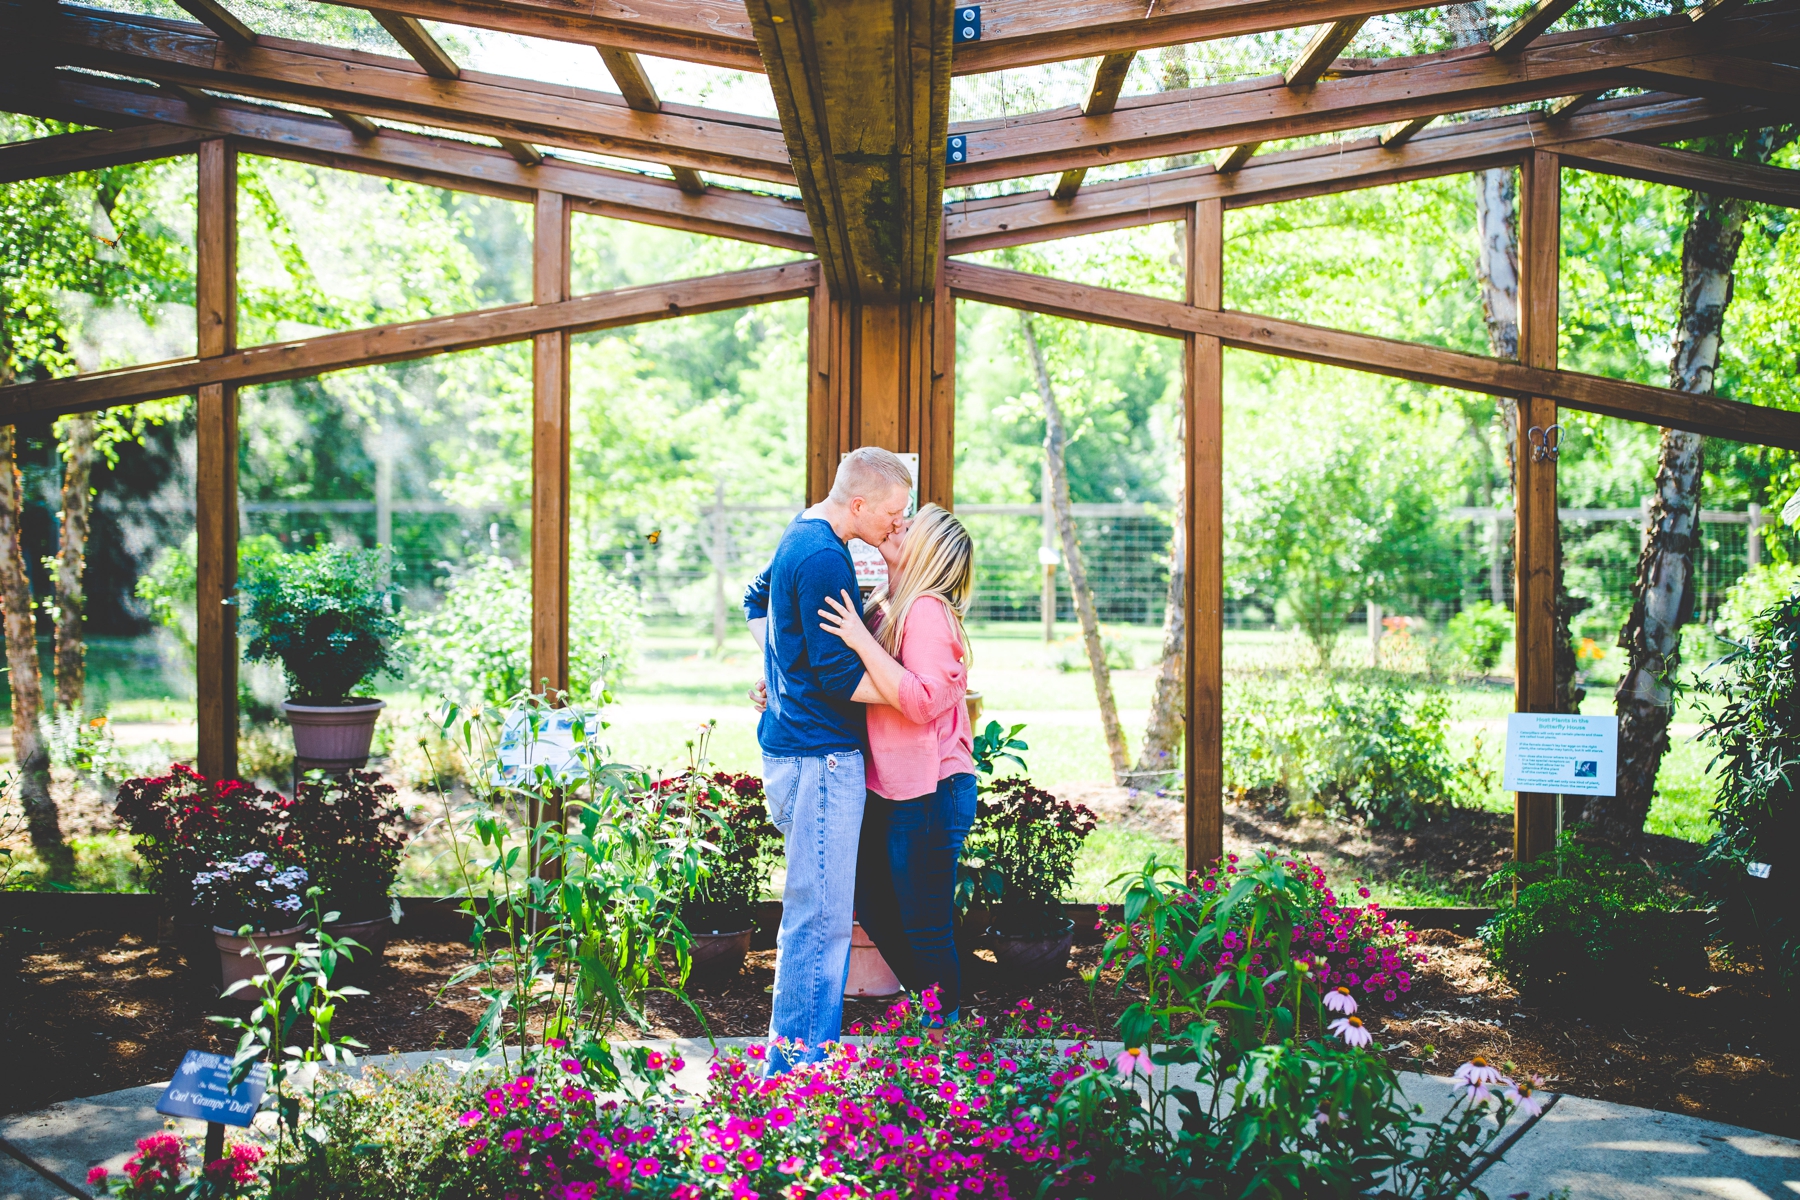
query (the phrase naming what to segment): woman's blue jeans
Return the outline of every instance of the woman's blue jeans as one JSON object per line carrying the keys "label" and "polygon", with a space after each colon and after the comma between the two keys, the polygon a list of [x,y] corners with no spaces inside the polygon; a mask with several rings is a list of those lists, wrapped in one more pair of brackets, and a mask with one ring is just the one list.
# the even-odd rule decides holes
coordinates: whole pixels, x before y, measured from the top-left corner
{"label": "woman's blue jeans", "polygon": [[934,793],[898,802],[869,793],[865,802],[858,854],[856,893],[857,919],[905,988],[916,993],[937,984],[945,1021],[956,1019],[962,1001],[960,962],[954,936],[954,895],[960,851],[975,819],[977,791],[973,773],[958,773],[940,781]]}

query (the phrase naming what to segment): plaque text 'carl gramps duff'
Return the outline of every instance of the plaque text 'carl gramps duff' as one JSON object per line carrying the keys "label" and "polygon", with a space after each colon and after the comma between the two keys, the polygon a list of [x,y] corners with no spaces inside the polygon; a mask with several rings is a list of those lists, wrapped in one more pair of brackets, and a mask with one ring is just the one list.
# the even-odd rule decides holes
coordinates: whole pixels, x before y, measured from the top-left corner
{"label": "plaque text 'carl gramps duff'", "polygon": [[223,1125],[246,1127],[251,1124],[266,1089],[269,1071],[266,1063],[256,1063],[246,1078],[235,1088],[230,1088],[231,1057],[195,1050],[186,1053],[171,1082],[156,1106],[156,1111],[167,1116],[192,1118]]}

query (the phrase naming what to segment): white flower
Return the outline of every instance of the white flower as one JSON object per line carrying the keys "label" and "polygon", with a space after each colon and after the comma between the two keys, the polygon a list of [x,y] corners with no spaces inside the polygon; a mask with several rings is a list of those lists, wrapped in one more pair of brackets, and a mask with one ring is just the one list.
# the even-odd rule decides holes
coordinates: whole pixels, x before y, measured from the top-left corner
{"label": "white flower", "polygon": [[1453,1076],[1453,1081],[1459,1085],[1470,1086],[1480,1086],[1504,1081],[1504,1076],[1481,1055],[1476,1055],[1459,1067]]}
{"label": "white flower", "polygon": [[1323,1004],[1328,1010],[1348,1015],[1356,1013],[1358,1008],[1357,1002],[1347,987],[1340,986],[1324,994]]}
{"label": "white flower", "polygon": [[1506,1100],[1515,1105],[1519,1111],[1529,1116],[1540,1116],[1544,1109],[1544,1101],[1538,1094],[1545,1083],[1540,1076],[1530,1075],[1523,1081],[1509,1083],[1505,1093]]}
{"label": "white flower", "polygon": [[1359,1017],[1348,1015],[1331,1022],[1329,1026],[1330,1032],[1337,1034],[1350,1046],[1359,1047],[1370,1045],[1372,1036]]}

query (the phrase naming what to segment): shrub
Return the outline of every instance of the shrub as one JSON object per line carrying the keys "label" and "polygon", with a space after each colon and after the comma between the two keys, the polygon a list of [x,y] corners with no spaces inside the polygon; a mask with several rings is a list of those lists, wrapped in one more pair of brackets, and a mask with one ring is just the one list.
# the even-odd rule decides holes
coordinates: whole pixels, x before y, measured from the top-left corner
{"label": "shrub", "polygon": [[1606,849],[1585,847],[1566,834],[1556,850],[1528,864],[1509,864],[1491,878],[1486,887],[1506,902],[1478,932],[1491,960],[1521,993],[1555,992],[1577,997],[1643,981],[1652,970],[1688,967],[1699,950],[1697,941],[1680,942],[1667,913],[1679,903],[1672,881],[1647,865],[1619,858]]}
{"label": "shrub", "polygon": [[1488,675],[1498,665],[1503,646],[1513,632],[1513,615],[1503,606],[1487,601],[1476,601],[1451,617],[1445,628],[1446,636],[1467,668],[1475,675]]}
{"label": "shrub", "polygon": [[[415,613],[408,618],[406,642],[412,656],[413,678],[422,690],[474,705],[502,706],[515,694],[535,690],[539,683],[529,680],[531,654],[531,594],[529,573],[499,557],[449,577],[441,606],[433,612]],[[641,633],[641,607],[634,591],[609,577],[594,563],[578,560],[571,563],[571,599],[569,617],[569,694],[597,703],[606,685],[628,674]]]}
{"label": "shrub", "polygon": [[1392,675],[1349,676],[1267,673],[1232,688],[1225,705],[1224,756],[1227,787],[1301,807],[1316,805],[1336,815],[1364,820],[1372,825],[1406,829],[1487,786],[1479,744],[1469,760],[1458,764],[1448,749],[1449,706],[1447,693],[1436,687],[1414,688]]}
{"label": "shrub", "polygon": [[183,912],[195,903],[193,879],[211,865],[254,851],[278,860],[299,855],[298,839],[288,825],[289,800],[240,781],[210,781],[185,765],[173,764],[166,775],[128,780],[119,788],[113,818],[135,837],[137,851],[144,863],[149,888],[174,912]]}
{"label": "shrub", "polygon": [[[729,932],[748,928],[769,877],[774,859],[781,854],[783,839],[768,817],[763,781],[753,775],[718,772],[703,777],[703,794],[696,797],[696,807],[713,825],[701,835],[716,846],[719,853],[705,856],[706,877],[684,895],[679,915],[690,933]],[[680,781],[665,781],[663,787]]]}
{"label": "shrub", "polygon": [[[1324,870],[1309,860],[1287,859],[1280,864],[1292,881],[1285,884],[1294,919],[1285,947],[1274,944],[1281,933],[1253,928],[1254,906],[1238,906],[1228,910],[1231,916],[1205,939],[1171,951],[1163,947],[1168,966],[1199,982],[1210,969],[1213,979],[1231,975],[1242,960],[1250,963],[1249,974],[1266,981],[1280,958],[1291,956],[1321,988],[1349,987],[1391,1003],[1411,988],[1414,969],[1427,960],[1414,930],[1390,918],[1359,880],[1354,884],[1360,903],[1344,904],[1329,885]],[[1231,854],[1205,874],[1190,874],[1186,890],[1173,893],[1170,903],[1200,910],[1250,876],[1257,863],[1245,865],[1237,854]],[[1099,928],[1143,952],[1152,927],[1139,920],[1128,926],[1109,917],[1110,906],[1102,906]]]}
{"label": "shrub", "polygon": [[[1800,826],[1800,585],[1749,621],[1748,636],[1698,688],[1719,706],[1710,712],[1701,737],[1717,750],[1712,772],[1719,785],[1712,812],[1719,831],[1708,845],[1709,891],[1724,909],[1730,928],[1760,944],[1766,968],[1791,992],[1800,982]],[[1750,875],[1751,864],[1759,864],[1764,879]]]}
{"label": "shrub", "polygon": [[308,552],[267,557],[258,561],[238,589],[249,638],[245,656],[252,661],[280,662],[287,677],[291,700],[306,704],[327,705],[340,704],[377,675],[393,672],[402,659],[397,641],[403,626],[391,610],[391,591],[386,584],[387,552],[324,544]]}
{"label": "shrub", "polygon": [[349,921],[372,920],[388,913],[390,894],[407,838],[401,809],[393,800],[396,790],[373,773],[352,771],[339,778],[315,772],[300,784],[287,810],[289,824],[313,884],[323,890],[325,907],[338,911]]}
{"label": "shrub", "polygon": [[1086,806],[1064,801],[1016,776],[994,781],[978,801],[976,823],[965,844],[963,859],[974,864],[974,879],[960,888],[967,903],[977,892],[997,907],[995,926],[1014,936],[1029,936],[1063,929],[1062,898],[1074,875],[1075,860],[1085,839],[1095,829],[1096,817]]}

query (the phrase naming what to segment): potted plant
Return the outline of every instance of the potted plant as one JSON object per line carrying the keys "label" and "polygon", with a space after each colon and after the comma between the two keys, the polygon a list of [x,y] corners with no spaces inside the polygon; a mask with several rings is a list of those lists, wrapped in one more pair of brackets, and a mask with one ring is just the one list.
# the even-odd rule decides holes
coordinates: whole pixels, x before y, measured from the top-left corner
{"label": "potted plant", "polygon": [[[762,780],[752,775],[718,772],[711,775],[689,775],[684,785],[693,788],[695,808],[708,815],[710,828],[699,829],[700,837],[718,847],[718,853],[705,855],[706,877],[684,894],[679,915],[689,935],[693,973],[703,978],[730,975],[741,969],[754,931],[756,909],[783,839],[768,818]],[[684,780],[669,781],[683,786]]]}
{"label": "potted plant", "polygon": [[407,838],[401,807],[393,801],[396,789],[372,773],[352,771],[341,777],[315,774],[302,781],[287,809],[292,835],[314,886],[322,889],[324,909],[340,915],[328,928],[335,937],[350,938],[374,953],[356,956],[356,967],[380,960],[397,919],[397,904],[390,895]]}
{"label": "potted plant", "polygon": [[211,914],[199,909],[193,879],[213,863],[254,851],[277,857],[292,857],[299,852],[289,820],[290,801],[275,792],[266,792],[239,780],[210,781],[185,765],[173,764],[166,775],[133,778],[119,787],[113,817],[133,836],[150,891],[160,899],[169,926],[164,940],[173,940],[193,966],[212,963]]}
{"label": "potted plant", "polygon": [[402,663],[397,644],[403,624],[392,609],[385,550],[354,549],[327,544],[308,552],[261,559],[238,591],[250,638],[246,653],[252,661],[280,662],[290,691],[282,706],[292,726],[297,771],[316,769],[339,772],[366,764],[374,726],[384,701],[354,694],[378,674],[391,673]]}
{"label": "potted plant", "polygon": [[973,862],[980,895],[987,902],[991,915],[987,936],[1000,968],[1022,977],[1064,968],[1073,942],[1073,922],[1063,914],[1062,897],[1073,877],[1076,855],[1097,821],[1087,806],[1063,801],[1018,776],[993,782],[979,801],[976,823],[965,846],[964,858]]}
{"label": "potted plant", "polygon": [[[253,941],[264,952],[293,948],[306,934],[303,915],[309,878],[304,866],[257,850],[212,863],[192,877],[193,891],[201,908],[210,913],[223,988],[251,978],[262,970],[257,957],[251,950]],[[247,999],[254,995],[244,990]]]}

